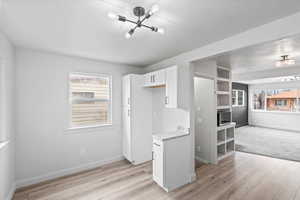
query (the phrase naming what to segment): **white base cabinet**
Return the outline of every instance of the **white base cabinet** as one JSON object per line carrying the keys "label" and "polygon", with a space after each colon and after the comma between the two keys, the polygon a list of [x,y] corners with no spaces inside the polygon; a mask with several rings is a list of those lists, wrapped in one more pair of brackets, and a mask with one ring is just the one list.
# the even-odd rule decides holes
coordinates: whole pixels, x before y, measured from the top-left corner
{"label": "white base cabinet", "polygon": [[188,148],[190,145],[190,135],[183,135],[185,136],[180,136],[172,138],[160,139],[153,137],[153,180],[167,192],[171,191],[186,184],[191,182],[191,177],[189,165],[190,163],[190,148]]}

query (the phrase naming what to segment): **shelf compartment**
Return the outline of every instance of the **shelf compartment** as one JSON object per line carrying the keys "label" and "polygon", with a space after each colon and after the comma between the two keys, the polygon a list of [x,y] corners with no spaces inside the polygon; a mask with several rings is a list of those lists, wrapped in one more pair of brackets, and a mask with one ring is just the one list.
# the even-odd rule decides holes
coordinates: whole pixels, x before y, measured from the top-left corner
{"label": "shelf compartment", "polygon": [[229,92],[230,90],[230,83],[229,81],[221,80],[217,80],[217,91]]}
{"label": "shelf compartment", "polygon": [[217,75],[219,78],[230,79],[230,69],[227,69],[223,67],[218,67],[217,70]]}
{"label": "shelf compartment", "polygon": [[235,145],[234,147],[235,143],[233,139],[232,141],[227,142],[226,145],[226,153],[230,153],[235,151]]}
{"label": "shelf compartment", "polygon": [[217,136],[217,144],[220,145],[224,143],[225,143],[226,139],[226,137],[225,130],[219,130]]}
{"label": "shelf compartment", "polygon": [[220,106],[230,106],[230,95],[228,94],[218,94],[217,97],[217,104],[218,108]]}
{"label": "shelf compartment", "polygon": [[226,147],[225,142],[224,144],[218,145],[217,148],[218,158],[223,157],[226,153]]}
{"label": "shelf compartment", "polygon": [[231,128],[227,128],[226,131],[226,140],[234,139],[234,127],[229,127]]}

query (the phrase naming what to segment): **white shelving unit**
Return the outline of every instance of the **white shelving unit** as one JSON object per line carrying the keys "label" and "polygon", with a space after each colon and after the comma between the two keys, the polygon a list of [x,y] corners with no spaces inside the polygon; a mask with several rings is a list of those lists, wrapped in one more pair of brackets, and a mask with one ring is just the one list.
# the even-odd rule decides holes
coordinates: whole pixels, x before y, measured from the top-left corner
{"label": "white shelving unit", "polygon": [[237,124],[233,123],[229,123],[229,124],[223,126],[217,127],[217,157],[218,161],[223,159],[231,155],[235,152],[235,125]]}
{"label": "white shelving unit", "polygon": [[[216,89],[216,93],[217,111],[224,110],[229,110],[231,111],[232,106],[231,97],[232,99],[231,93],[232,89],[231,84],[232,86],[231,79],[231,72],[229,68],[226,68],[221,66],[217,66]],[[216,148],[217,148],[216,152],[217,154],[215,163],[231,155],[235,152],[235,140],[234,135],[235,127],[235,123],[229,123],[225,125],[217,127],[217,137]]]}
{"label": "white shelving unit", "polygon": [[231,109],[231,74],[230,69],[224,67],[218,66],[217,67],[216,88],[217,102],[217,110],[230,109]]}

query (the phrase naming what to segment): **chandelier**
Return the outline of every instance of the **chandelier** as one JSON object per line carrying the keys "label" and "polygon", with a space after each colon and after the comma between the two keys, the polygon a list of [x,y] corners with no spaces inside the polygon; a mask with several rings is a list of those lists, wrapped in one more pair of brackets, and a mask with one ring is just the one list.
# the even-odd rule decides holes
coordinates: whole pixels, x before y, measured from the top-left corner
{"label": "chandelier", "polygon": [[157,33],[164,34],[164,29],[156,27],[157,26],[150,26],[145,24],[145,21],[155,14],[159,9],[158,5],[153,5],[150,10],[146,12],[145,8],[143,7],[138,6],[133,9],[133,13],[137,18],[136,20],[132,20],[127,18],[127,17],[115,14],[110,12],[108,15],[109,18],[123,22],[134,24],[134,27],[129,30],[125,35],[126,38],[128,39],[132,37],[132,36],[138,28],[145,28]]}
{"label": "chandelier", "polygon": [[293,59],[290,59],[288,55],[283,55],[282,57],[281,55],[281,60],[279,60],[276,62],[276,66],[279,67],[284,66],[293,65],[297,62]]}

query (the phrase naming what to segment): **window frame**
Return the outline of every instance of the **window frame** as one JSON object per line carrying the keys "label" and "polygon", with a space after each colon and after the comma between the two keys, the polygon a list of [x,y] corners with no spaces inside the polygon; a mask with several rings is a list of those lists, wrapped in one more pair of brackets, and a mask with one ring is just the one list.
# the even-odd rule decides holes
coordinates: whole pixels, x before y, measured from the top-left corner
{"label": "window frame", "polygon": [[[245,90],[233,89],[232,88],[232,93],[235,93],[235,97],[234,98],[232,94],[232,99],[235,98],[235,104],[232,103],[232,106],[235,107],[244,107],[245,105]],[[242,92],[243,93],[242,100],[242,105],[239,105],[239,101],[238,92]]]}
{"label": "window frame", "polygon": [[[100,73],[96,73],[78,72],[69,72],[68,75],[67,80],[68,88],[67,86],[68,92],[68,98],[67,96],[68,102],[68,126],[68,130],[88,129],[94,128],[109,127],[113,125],[112,118],[113,120],[112,114],[113,116],[113,108],[112,103],[113,105],[113,100],[112,91],[113,87],[112,85],[113,79],[112,75]],[[71,75],[78,75],[89,76],[100,77],[104,77],[109,79],[109,94],[110,98],[109,103],[109,113],[108,111],[109,118],[108,116],[109,121],[108,123],[95,125],[79,126],[72,126],[72,96],[70,78]]]}
{"label": "window frame", "polygon": [[[295,109],[297,110],[294,112],[288,111],[272,110],[268,110],[267,107],[267,100],[266,96],[268,95],[265,96],[265,108],[263,109],[254,109],[253,102],[253,95],[258,91],[263,91],[267,94],[267,91],[270,90],[287,90],[285,89],[294,90],[300,90],[300,87],[291,87],[283,88],[279,87],[273,88],[275,87],[267,88],[263,87],[265,88],[255,88],[250,91],[249,95],[250,100],[249,102],[251,106],[251,111],[254,112],[272,113],[285,114],[295,114],[299,115],[300,114],[300,110]],[[296,102],[299,102],[300,102],[300,95],[298,96],[297,97]],[[298,101],[297,100],[298,98]]]}

